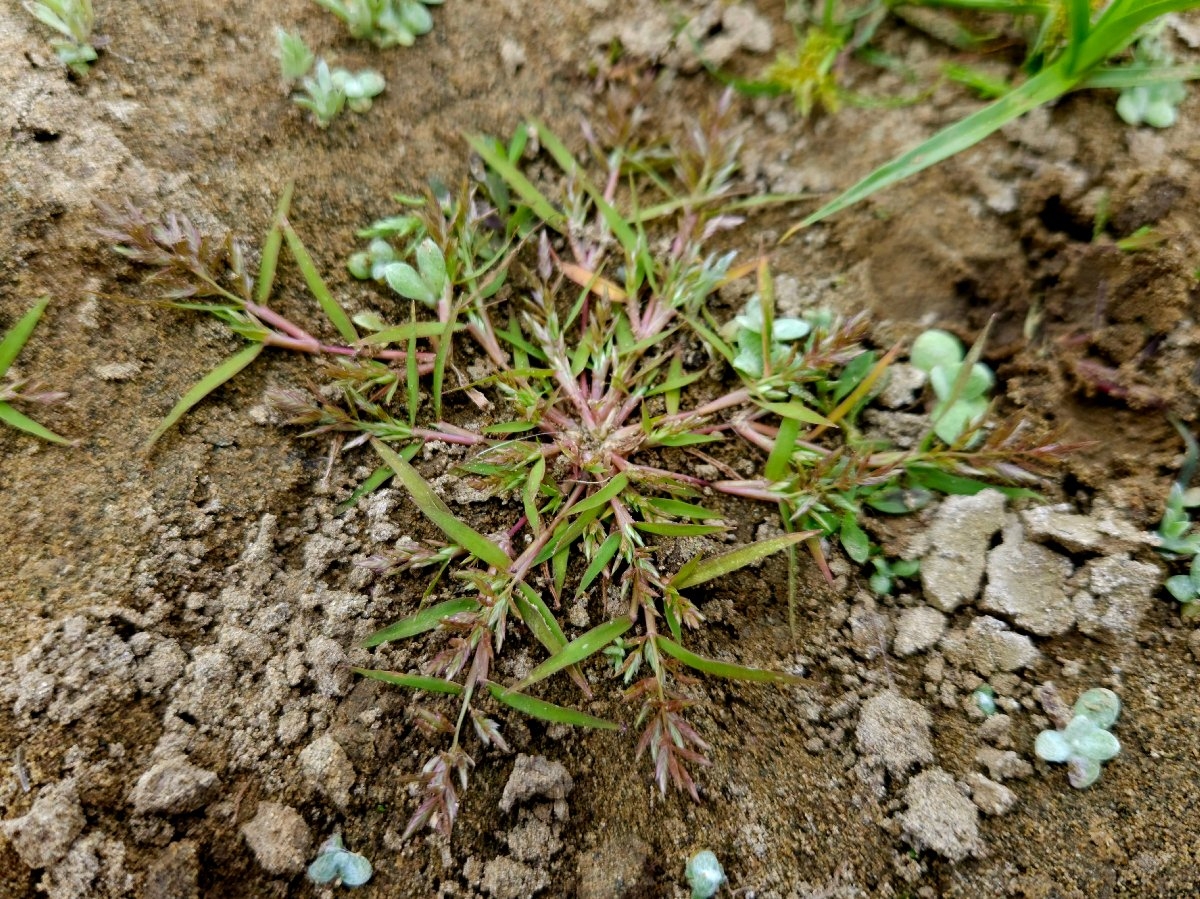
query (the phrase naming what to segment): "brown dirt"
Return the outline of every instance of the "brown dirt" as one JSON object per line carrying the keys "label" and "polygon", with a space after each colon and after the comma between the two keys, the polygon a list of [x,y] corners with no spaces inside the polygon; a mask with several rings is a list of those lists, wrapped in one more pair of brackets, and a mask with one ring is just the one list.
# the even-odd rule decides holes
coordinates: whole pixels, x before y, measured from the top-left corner
{"label": "brown dirt", "polygon": [[[338,525],[333,506],[366,472],[364,458],[340,462],[324,487],[327,446],[252,420],[266,387],[303,381],[308,361],[270,353],[186,418],[148,457],[139,444],[180,393],[237,345],[206,322],[119,299],[136,291],[129,271],[94,234],[93,198],[179,209],[256,241],[286,181],[298,184],[292,218],[341,299],[355,309],[388,302],[342,273],[357,227],[391,211],[390,193],[418,189],[432,175],[454,183],[468,168],[463,132],[508,134],[528,114],[568,136],[591,104],[588,68],[603,56],[587,39],[610,2],[452,2],[435,10],[436,29],[411,49],[379,53],[349,40],[338,22],[305,0],[164,3],[97,3],[111,47],[86,83],[65,80],[37,27],[17,9],[0,10],[0,106],[7,131],[0,161],[0,333],[43,293],[55,300],[18,362],[21,372],[71,394],[38,417],[80,444],[67,451],[1,428],[0,617],[10,659],[57,678],[46,704],[22,708],[14,685],[0,709],[0,757],[23,749],[34,791],[26,794],[8,774],[0,789],[0,819],[25,814],[42,786],[77,777],[91,845],[62,863],[57,888],[0,842],[0,898],[34,895],[167,896],[172,875],[205,896],[325,896],[301,876],[274,878],[260,868],[237,832],[264,799],[293,804],[320,840],[337,826],[377,867],[365,897],[477,896],[484,864],[505,852],[512,828],[541,812],[497,810],[512,759],[482,751],[454,838],[397,840],[412,807],[406,787],[427,746],[404,716],[408,698],[364,680],[322,689],[317,638],[346,649],[340,665],[371,663],[353,643],[411,607],[419,581],[369,583],[348,561],[371,545],[369,515],[357,511]],[[850,623],[860,576],[846,567],[832,589],[808,572],[797,652],[790,647],[782,566],[774,562],[713,589],[705,648],[764,665],[805,667],[810,685],[791,691],[703,681],[697,728],[714,746],[701,804],[655,793],[627,735],[562,733],[535,723],[507,722],[515,748],[562,761],[575,779],[567,822],[554,824],[564,848],[533,863],[547,878],[543,896],[577,896],[581,882],[629,867],[637,887],[610,895],[680,896],[687,853],[713,848],[742,896],[1189,896],[1200,890],[1200,845],[1194,836],[1200,721],[1188,625],[1164,596],[1128,644],[1105,644],[1074,634],[1038,641],[1045,657],[1015,689],[1014,749],[1032,760],[1036,684],[1051,678],[1070,696],[1099,682],[1117,686],[1127,709],[1117,730],[1125,750],[1090,791],[1070,791],[1060,768],[1037,763],[1034,777],[1009,782],[1019,802],[1006,816],[982,819],[983,856],[954,864],[908,846],[896,821],[903,785],[868,771],[854,740],[859,703],[890,685],[929,708],[938,764],[960,777],[972,770],[979,740],[963,706],[971,678],[930,680],[924,654],[903,660],[856,643]],[[1074,97],[792,242],[778,254],[779,273],[796,277],[805,303],[873,312],[881,345],[936,323],[970,339],[994,316],[988,356],[1005,389],[1001,407],[1080,444],[1048,491],[1081,509],[1114,508],[1139,528],[1153,528],[1182,451],[1165,411],[1195,421],[1200,388],[1196,351],[1200,108],[1189,99],[1177,128],[1161,133],[1123,127],[1105,95]],[[945,86],[921,106],[897,110],[852,110],[805,125],[781,101],[742,102],[746,178],[757,189],[830,189],[845,184],[967,109],[960,93]],[[347,65],[379,67],[390,87],[373,111],[316,131],[282,95],[270,51],[272,25],[283,22]],[[180,815],[134,815],[128,794],[168,732],[194,763],[218,773],[219,794]],[[345,747],[359,780],[344,808],[301,784],[295,754],[328,731]],[[665,70],[650,109],[664,130],[688,120],[718,92],[711,82]],[[138,640],[178,660],[175,682],[135,687],[128,679],[150,677]],[[235,643],[275,603],[285,614],[262,654]],[[316,322],[297,273],[285,271],[281,310],[301,321]],[[1123,254],[1112,242],[1145,224],[1166,240],[1153,251]],[[205,689],[195,667],[218,645],[235,672]],[[402,496],[390,499],[396,534],[429,532]],[[900,30],[893,48],[919,62],[945,50]],[[292,744],[275,745],[276,717],[294,706],[306,717]],[[501,64],[501,40],[519,41],[527,61],[513,73]],[[135,377],[104,381],[96,368],[110,362],[139,363]],[[1110,234],[1091,240],[1101,194],[1112,211]],[[778,43],[787,37],[780,3],[762,3]],[[790,223],[779,213],[756,220],[765,243]],[[252,700],[283,677],[279,702],[261,713]],[[885,617],[920,601],[910,596],[881,602]],[[593,712],[632,717],[602,694]],[[755,509],[742,519],[745,535],[770,516]]]}

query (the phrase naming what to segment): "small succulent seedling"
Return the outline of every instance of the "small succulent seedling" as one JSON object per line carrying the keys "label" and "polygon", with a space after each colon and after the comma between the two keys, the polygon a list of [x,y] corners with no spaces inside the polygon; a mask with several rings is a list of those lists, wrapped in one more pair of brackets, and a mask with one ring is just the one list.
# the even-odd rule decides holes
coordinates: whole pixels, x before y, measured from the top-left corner
{"label": "small succulent seedling", "polygon": [[685,875],[692,892],[691,899],[711,899],[726,880],[726,876],[720,863],[715,854],[709,850],[704,850],[697,853],[690,858],[686,866]]}
{"label": "small succulent seedling", "polygon": [[386,85],[382,75],[371,69],[354,72],[339,68],[331,70],[324,59],[319,59],[311,76],[307,75],[300,81],[305,92],[294,97],[295,104],[312,112],[319,126],[325,129],[347,106],[353,111],[361,113],[369,110],[375,97],[382,93]]}
{"label": "small succulent seedling", "polygon": [[897,559],[890,561],[881,554],[869,558],[875,569],[869,580],[870,585],[873,591],[882,596],[890,595],[897,579],[904,579],[912,577],[920,570],[920,559],[911,560]]}
{"label": "small succulent seedling", "polygon": [[987,684],[983,684],[972,692],[972,698],[976,705],[983,714],[988,717],[993,715],[998,711],[997,707],[994,688]]}
{"label": "small succulent seedling", "polygon": [[411,46],[417,37],[428,33],[433,27],[432,17],[427,7],[441,4],[444,0],[315,0],[318,4],[336,15],[346,23],[353,38],[369,40],[381,49],[397,45]]}
{"label": "small succulent seedling", "polygon": [[91,0],[24,0],[23,5],[28,12],[44,24],[58,32],[63,37],[50,41],[58,57],[73,72],[80,77],[87,76],[89,65],[98,58],[92,35],[95,19]]}
{"label": "small succulent seedling", "polygon": [[979,424],[988,409],[990,391],[994,382],[993,374],[986,365],[976,362],[969,364],[965,361],[963,347],[956,337],[942,330],[929,330],[920,335],[914,342],[910,358],[911,364],[927,374],[938,401],[931,413],[935,434],[946,444],[953,445],[965,434]]}
{"label": "small succulent seedling", "polygon": [[1165,585],[1167,589],[1176,599],[1185,604],[1195,603],[1200,596],[1200,553],[1193,557],[1187,574],[1173,576],[1167,579]]}
{"label": "small succulent seedling", "polygon": [[[1127,87],[1121,92],[1116,104],[1116,111],[1123,121],[1131,125],[1145,124],[1157,128],[1171,127],[1177,120],[1179,106],[1186,97],[1187,92],[1182,80],[1164,80]],[[1140,38],[1135,49],[1132,68],[1169,75],[1174,59],[1162,42],[1157,28]]]}
{"label": "small succulent seedling", "polygon": [[44,297],[18,321],[16,325],[0,340],[0,422],[50,442],[67,444],[71,442],[21,413],[10,404],[14,401],[49,403],[63,398],[66,394],[54,392],[21,393],[22,382],[4,379],[9,368],[31,335],[49,302],[49,297]]}
{"label": "small succulent seedling", "polygon": [[760,297],[756,296],[750,299],[742,313],[733,318],[733,326],[738,353],[732,363],[735,369],[752,379],[762,378],[766,368],[764,362],[768,355],[774,365],[780,363],[792,353],[792,344],[808,335],[813,328],[806,320],[794,318],[777,318],[768,324],[764,318]]}
{"label": "small succulent seedling", "polygon": [[1197,504],[1196,499],[1179,481],[1171,486],[1158,533],[1161,542],[1159,547],[1161,551],[1177,556],[1191,556],[1200,553],[1200,532],[1193,532],[1192,523],[1188,509]]}
{"label": "small succulent seedling", "polygon": [[279,60],[282,78],[289,83],[297,81],[307,75],[315,63],[315,56],[300,35],[289,32],[280,27],[276,27],[275,32],[277,44],[276,55]]}
{"label": "small succulent seedling", "polygon": [[1047,730],[1040,733],[1035,743],[1035,753],[1048,762],[1068,763],[1068,780],[1074,788],[1081,789],[1092,785],[1100,775],[1102,762],[1115,757],[1120,751],[1119,740],[1108,731],[1119,715],[1120,702],[1115,693],[1105,688],[1094,688],[1081,695],[1074,706],[1072,720],[1061,730]]}
{"label": "small succulent seedling", "polygon": [[356,887],[366,884],[373,874],[371,863],[363,856],[345,849],[341,835],[336,833],[320,847],[318,856],[308,868],[308,877],[315,883],[321,885],[337,882],[346,887]]}

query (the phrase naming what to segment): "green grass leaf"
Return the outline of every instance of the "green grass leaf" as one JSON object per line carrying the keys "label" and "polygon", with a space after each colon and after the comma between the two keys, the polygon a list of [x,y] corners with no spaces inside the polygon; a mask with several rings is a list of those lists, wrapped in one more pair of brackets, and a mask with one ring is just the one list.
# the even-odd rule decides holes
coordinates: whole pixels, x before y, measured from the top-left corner
{"label": "green grass leaf", "polygon": [[489,565],[501,571],[507,570],[512,561],[498,545],[457,518],[430,486],[413,467],[385,444],[373,437],[371,443],[379,455],[395,472],[398,480],[403,484],[422,513],[449,538],[451,542],[463,547],[467,552]]}
{"label": "green grass leaf", "polygon": [[147,439],[143,448],[148,449],[161,438],[164,433],[174,425],[190,410],[216,389],[239,373],[258,357],[264,347],[263,343],[252,343],[224,361],[201,379],[180,399]]}
{"label": "green grass leaf", "polygon": [[471,147],[524,201],[545,224],[557,232],[562,233],[566,223],[565,216],[554,207],[549,201],[508,158],[487,141],[477,136],[467,136],[467,142]]}
{"label": "green grass leaf", "polygon": [[316,268],[315,263],[292,226],[285,219],[282,226],[289,248],[299,267],[310,291],[318,301],[327,316],[345,341],[352,343],[360,339],[351,320],[332,295]]}
{"label": "green grass leaf", "polygon": [[842,545],[852,560],[859,564],[865,563],[870,556],[870,540],[857,521],[854,512],[848,511],[843,517],[840,527],[839,538]]}
{"label": "green grass leaf", "polygon": [[814,535],[816,531],[805,531],[773,537],[751,543],[722,554],[704,559],[691,559],[671,580],[671,586],[679,590],[693,587],[760,561],[775,553],[788,548]]}
{"label": "green grass leaf", "polygon": [[353,667],[352,671],[362,676],[394,685],[431,692],[453,695],[462,695],[463,689],[459,684],[439,678],[424,676],[402,674],[386,671]]}
{"label": "green grass leaf", "polygon": [[620,728],[616,723],[595,717],[589,714],[557,705],[519,693],[508,691],[499,685],[490,682],[487,687],[492,696],[498,701],[522,713],[548,722],[615,731]]}
{"label": "green grass leaf", "polygon": [[45,441],[65,445],[73,445],[73,441],[59,435],[25,415],[7,403],[0,401],[0,421],[12,427]]}
{"label": "green grass leaf", "polygon": [[[442,322],[434,321],[414,321],[380,330],[361,339],[360,343],[366,345],[385,345],[417,339],[440,337],[445,333],[446,327]],[[453,330],[461,330],[462,325],[454,325]]]}
{"label": "green grass leaf", "polygon": [[633,624],[632,620],[627,618],[619,618],[594,627],[566,645],[536,667],[524,678],[510,689],[517,692],[546,678],[563,669],[581,662],[603,649],[628,630]]}
{"label": "green grass leaf", "polygon": [[521,583],[512,598],[518,613],[538,641],[551,653],[557,652],[568,643],[565,636],[549,608],[534,589],[527,584]]}
{"label": "green grass leaf", "polygon": [[270,226],[264,241],[258,279],[255,292],[255,302],[264,306],[270,297],[277,268],[279,254],[282,244],[282,223],[286,219],[293,193],[294,182],[289,182],[279,200]]}
{"label": "green grass leaf", "polygon": [[804,679],[787,673],[755,668],[714,660],[693,653],[671,640],[660,635],[655,640],[656,647],[664,654],[672,657],[687,666],[703,673],[730,679],[787,684],[802,683]]}
{"label": "green grass leaf", "polygon": [[[338,506],[336,514],[341,515],[356,505],[363,497],[372,493],[393,477],[394,473],[389,466],[384,465],[379,467],[361,484],[354,490],[349,498]],[[408,446],[401,450],[401,455],[410,461],[421,445],[419,442]]]}
{"label": "green grass leaf", "polygon": [[385,643],[408,638],[433,629],[439,626],[444,618],[463,612],[473,611],[479,608],[478,601],[468,598],[460,598],[440,603],[426,608],[376,632],[364,640],[361,645],[365,648],[371,648]]}
{"label": "green grass leaf", "polygon": [[640,532],[657,536],[674,537],[703,536],[725,531],[728,527],[721,525],[710,525],[668,522],[635,522],[634,527]]}
{"label": "green grass leaf", "polygon": [[628,486],[629,480],[628,475],[622,472],[613,477],[607,484],[589,496],[581,500],[571,507],[569,515],[579,515],[594,510],[599,510],[608,504],[610,500],[617,496]]}
{"label": "green grass leaf", "polygon": [[0,378],[5,374],[28,340],[48,305],[50,300],[49,296],[44,296],[11,328],[0,342]]}
{"label": "green grass leaf", "polygon": [[808,424],[830,426],[834,425],[829,419],[798,401],[793,401],[788,403],[765,403],[759,404],[765,409],[783,418],[792,419]]}
{"label": "green grass leaf", "polygon": [[614,532],[607,537],[596,552],[584,573],[576,591],[577,596],[582,595],[615,555],[621,544],[621,534]]}

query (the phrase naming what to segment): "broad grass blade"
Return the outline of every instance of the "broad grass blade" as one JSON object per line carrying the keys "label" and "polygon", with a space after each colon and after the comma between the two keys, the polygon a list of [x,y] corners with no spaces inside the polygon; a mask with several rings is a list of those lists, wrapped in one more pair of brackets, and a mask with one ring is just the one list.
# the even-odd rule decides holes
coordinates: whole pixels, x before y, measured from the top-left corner
{"label": "broad grass blade", "polygon": [[569,643],[549,658],[545,660],[516,685],[510,689],[514,691],[522,690],[569,666],[577,664],[603,649],[628,630],[633,624],[632,620],[625,618],[618,618],[593,628]]}
{"label": "broad grass blade", "polygon": [[526,584],[522,583],[512,597],[518,613],[538,641],[551,653],[556,653],[567,644],[566,638],[554,616],[534,589]]}
{"label": "broad grass blade", "polygon": [[318,301],[326,315],[345,341],[352,343],[359,339],[356,329],[349,317],[337,302],[322,279],[310,255],[292,226],[285,219],[283,229],[289,248],[299,267],[310,291]]}
{"label": "broad grass blade", "polygon": [[788,548],[814,535],[816,531],[805,531],[764,539],[706,559],[690,562],[682,568],[671,581],[671,586],[680,590],[696,586],[760,561],[775,553]]}
{"label": "broad grass blade", "polygon": [[520,712],[545,721],[583,727],[610,730],[620,729],[616,723],[595,717],[579,711],[560,706],[519,693],[504,690],[500,685],[489,683],[488,688],[492,696],[498,701]]}
{"label": "broad grass blade", "polygon": [[385,643],[408,638],[438,627],[446,617],[464,612],[474,611],[479,608],[479,604],[475,599],[461,598],[433,605],[376,632],[364,640],[361,645],[365,648],[371,648]]}
{"label": "broad grass blade", "polygon": [[803,683],[804,679],[794,675],[722,662],[704,657],[691,652],[673,641],[660,635],[655,640],[656,647],[664,654],[672,657],[687,666],[701,672],[730,679],[787,684]]}
{"label": "broad grass blade", "polygon": [[568,514],[574,516],[604,507],[610,500],[618,495],[628,486],[629,480],[628,475],[622,472],[613,477],[605,486],[591,495],[580,501],[570,508]]}
{"label": "broad grass blade", "polygon": [[451,542],[463,547],[467,552],[489,565],[499,570],[506,570],[512,561],[499,546],[457,518],[429,485],[412,466],[379,439],[372,438],[371,442],[377,453],[392,469],[408,491],[421,512],[447,536]]}
{"label": "broad grass blade", "polygon": [[424,691],[454,695],[461,695],[463,690],[459,684],[439,678],[424,676],[400,674],[387,671],[360,668],[354,667],[352,671],[362,676],[395,685]]}
{"label": "broad grass blade", "polygon": [[49,296],[44,296],[12,327],[0,342],[0,377],[5,374],[28,340],[50,301]]}
{"label": "broad grass blade", "polygon": [[200,380],[179,400],[168,414],[159,424],[145,442],[144,448],[149,449],[169,429],[174,425],[191,409],[212,392],[239,373],[258,357],[265,345],[261,343],[252,343],[224,361]]}
{"label": "broad grass blade", "polygon": [[63,445],[73,445],[73,441],[66,439],[25,415],[7,403],[0,401],[0,421],[14,428],[46,441]]}

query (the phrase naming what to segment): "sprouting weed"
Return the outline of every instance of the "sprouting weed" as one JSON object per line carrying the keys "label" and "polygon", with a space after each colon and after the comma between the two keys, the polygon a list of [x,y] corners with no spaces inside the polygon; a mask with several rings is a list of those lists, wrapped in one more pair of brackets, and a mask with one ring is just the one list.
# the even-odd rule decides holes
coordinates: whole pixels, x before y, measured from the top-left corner
{"label": "sprouting weed", "polygon": [[50,41],[58,57],[73,73],[80,77],[87,76],[90,66],[98,57],[96,46],[104,43],[92,36],[95,17],[91,0],[23,0],[22,4],[27,11],[41,22],[56,31],[61,37]]}
{"label": "sprouting weed", "polygon": [[281,74],[284,81],[290,83],[301,79],[311,70],[315,62],[315,56],[300,35],[289,32],[280,27],[276,27],[275,32],[277,45],[276,54],[280,64]]}
{"label": "sprouting weed", "polygon": [[28,340],[49,303],[49,297],[42,297],[0,340],[0,422],[48,442],[66,444],[70,442],[27,416],[14,407],[13,403],[26,403],[49,404],[65,398],[66,393],[32,388],[26,383],[11,377],[9,369]]}
{"label": "sprouting weed", "polygon": [[321,6],[336,15],[344,21],[353,37],[370,41],[380,48],[395,46],[411,46],[417,37],[429,33],[433,27],[433,19],[427,7],[441,4],[444,0],[314,0]]}
{"label": "sprouting weed", "polygon": [[845,44],[845,39],[842,35],[818,26],[811,26],[792,54],[781,53],[761,76],[762,84],[774,86],[793,95],[797,111],[806,119],[818,106],[830,113],[836,113],[841,105],[841,94],[835,71],[835,64]]}
{"label": "sprouting weed", "polygon": [[375,97],[382,93],[386,85],[383,75],[369,69],[353,72],[339,68],[331,70],[324,59],[319,59],[312,73],[303,77],[300,82],[303,92],[294,96],[293,101],[299,106],[310,111],[320,128],[328,127],[346,108],[361,113],[369,110]]}
{"label": "sprouting weed", "polygon": [[[545,127],[533,122],[510,141],[470,138],[483,164],[478,182],[430,190],[422,203],[364,230],[369,249],[350,264],[355,272],[379,281],[405,301],[409,320],[390,325],[378,315],[352,320],[334,304],[281,210],[276,218],[314,293],[347,344],[327,345],[264,307],[269,286],[254,289],[233,241],[202,239],[175,218],[160,226],[135,217],[108,234],[195,307],[216,315],[261,343],[307,351],[321,359],[319,388],[275,394],[274,405],[310,433],[335,433],[343,450],[369,440],[382,464],[356,496],[393,476],[443,538],[440,542],[407,542],[369,562],[376,571],[434,569],[441,597],[368,638],[365,647],[428,635],[434,651],[418,672],[355,669],[363,676],[432,694],[459,711],[423,708],[413,721],[444,744],[418,775],[421,799],[407,830],[450,830],[472,765],[467,739],[503,751],[504,737],[487,706],[498,704],[547,722],[614,730],[616,722],[532,695],[543,679],[565,672],[588,698],[593,692],[581,666],[603,654],[637,712],[637,757],[648,757],[656,785],[700,797],[695,771],[708,766],[709,739],[689,722],[699,674],[788,686],[798,677],[699,654],[689,647],[705,621],[696,588],[803,543],[822,567],[829,538],[862,563],[878,553],[857,520],[865,511],[904,512],[920,506],[931,492],[974,492],[985,478],[1028,478],[1021,466],[1052,459],[1056,447],[1029,447],[1015,427],[997,426],[977,445],[891,450],[860,432],[858,420],[900,348],[878,353],[866,346],[866,321],[818,315],[776,322],[768,264],[710,249],[714,235],[735,225],[737,140],[726,101],[676,142],[661,142],[651,176],[636,153],[594,142],[595,175]],[[503,518],[484,534],[454,512],[410,462],[423,446],[440,442],[466,447],[450,471],[467,490],[502,501]],[[681,555],[665,552],[672,544],[725,534],[730,529],[717,498],[727,503],[765,501],[780,509],[785,533],[712,555],[690,547]],[[757,334],[763,348],[761,367],[733,367],[736,356],[711,308],[719,288],[751,275],[758,277],[758,305],[730,327]],[[518,166],[531,135],[558,167],[564,181],[553,202]],[[539,643],[545,657],[521,677],[505,680],[503,656],[515,641]],[[582,603],[602,622],[569,639],[553,610],[565,600]],[[486,411],[488,423],[465,429],[441,420],[444,399],[452,395]],[[748,476],[725,461],[735,455],[755,459],[759,472]],[[269,231],[262,267],[273,271],[279,236]],[[713,366],[723,364],[734,383],[714,386]]]}
{"label": "sprouting weed", "polygon": [[371,878],[373,871],[370,862],[362,855],[346,850],[340,834],[335,834],[323,843],[316,858],[310,866],[307,873],[310,880],[319,885],[338,883],[347,887],[356,887],[366,884]]}
{"label": "sprouting weed", "polygon": [[[1177,121],[1179,105],[1186,99],[1187,92],[1182,78],[1175,80],[1165,80],[1128,87],[1121,91],[1116,104],[1116,111],[1123,121],[1131,125],[1145,124],[1157,128],[1169,128]],[[1140,37],[1135,47],[1131,69],[1140,70],[1146,73],[1158,72],[1166,76],[1176,61],[1163,44],[1160,33],[1161,29],[1148,30]]]}

